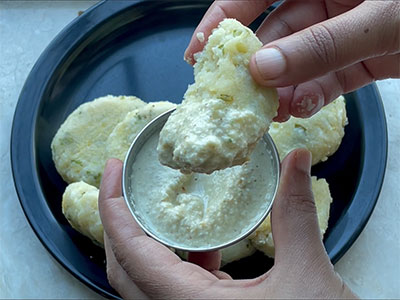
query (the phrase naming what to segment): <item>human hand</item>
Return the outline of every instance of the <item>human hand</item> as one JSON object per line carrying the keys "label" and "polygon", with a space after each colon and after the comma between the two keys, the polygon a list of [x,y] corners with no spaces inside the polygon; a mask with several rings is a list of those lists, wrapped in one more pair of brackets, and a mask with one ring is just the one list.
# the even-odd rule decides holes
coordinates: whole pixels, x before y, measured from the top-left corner
{"label": "human hand", "polygon": [[279,190],[272,209],[271,221],[275,248],[275,265],[265,274],[257,278],[249,280],[232,280],[229,275],[219,270],[220,257],[218,252],[204,253],[190,253],[188,262],[183,261],[169,249],[146,235],[134,220],[121,195],[121,185],[122,163],[118,160],[112,159],[107,162],[100,189],[99,204],[100,214],[105,232],[105,247],[107,259],[107,272],[110,283],[124,298],[328,298],[356,298],[335,272],[322,243],[317,218],[316,210],[311,189],[310,169],[311,165],[311,157],[308,151],[300,149],[294,151],[285,158],[282,164],[282,172]]}
{"label": "human hand", "polygon": [[[254,79],[262,86],[277,87],[280,98],[280,105],[276,121],[286,121],[291,114],[296,117],[309,117],[318,111],[323,106],[331,102],[340,95],[357,89],[375,80],[400,77],[400,1],[327,0],[323,1],[309,0],[305,1],[287,0],[270,14],[258,29],[256,33],[264,45],[252,58],[249,68]],[[250,0],[236,1],[215,1],[211,6],[196,29],[185,53],[185,60],[193,62],[193,54],[202,50],[204,45],[196,37],[197,32],[203,32],[206,40],[213,29],[225,18],[235,18],[247,26],[272,4],[275,0]]]}

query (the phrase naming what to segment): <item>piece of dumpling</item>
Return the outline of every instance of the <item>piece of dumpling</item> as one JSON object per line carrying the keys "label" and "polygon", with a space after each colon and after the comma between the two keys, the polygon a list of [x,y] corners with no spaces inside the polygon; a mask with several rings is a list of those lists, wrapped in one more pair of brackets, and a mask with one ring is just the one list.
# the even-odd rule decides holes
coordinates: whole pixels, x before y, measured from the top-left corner
{"label": "piece of dumpling", "polygon": [[123,120],[127,113],[140,107],[146,105],[143,101],[136,97],[128,96],[105,96],[83,104],[71,113],[58,130],[51,144],[53,158],[57,171],[67,183],[82,181],[98,187],[100,183],[101,177],[106,159],[104,154],[108,137],[116,125]]}
{"label": "piece of dumpling", "polygon": [[250,256],[256,252],[256,250],[249,239],[247,238],[246,238],[233,245],[228,247],[221,250],[221,267],[227,264],[241,259]]}
{"label": "piece of dumpling", "polygon": [[159,143],[157,149],[161,163],[186,173],[192,172],[209,173],[235,165],[241,164],[248,160],[250,154],[261,137],[267,131],[271,121],[277,113],[278,103],[278,97],[275,89],[262,87],[255,82],[249,72],[248,67],[251,56],[263,45],[250,29],[233,19],[224,19],[210,36],[202,52],[196,55],[196,63],[194,67],[195,83],[189,86],[184,96],[184,100],[171,115],[160,133]]}
{"label": "piece of dumpling", "polygon": [[133,111],[129,112],[121,122],[117,124],[109,136],[106,142],[106,158],[117,158],[123,161],[128,151],[131,144],[140,131],[151,121],[163,113],[171,109],[176,107],[176,105],[167,101],[163,101],[159,102],[151,102]]}
{"label": "piece of dumpling", "polygon": [[[321,238],[322,238],[328,226],[329,215],[332,198],[330,193],[329,186],[325,179],[317,179],[314,175],[312,178],[312,189],[314,196],[317,212],[318,217],[318,221],[321,233]],[[274,257],[274,246],[271,229],[270,214],[259,227],[250,236],[250,240],[253,245],[256,249],[261,251],[265,254],[270,257]]]}
{"label": "piece of dumpling", "polygon": [[99,189],[82,181],[69,184],[64,192],[62,202],[62,212],[72,227],[90,239],[96,244],[103,247],[104,243],[103,234],[103,228],[99,214],[98,205],[98,201]]}
{"label": "piece of dumpling", "polygon": [[291,117],[288,121],[281,123],[273,122],[270,127],[269,132],[278,150],[281,161],[293,150],[297,148],[304,148],[309,150],[312,154],[312,164],[314,165],[321,161],[326,161],[328,157],[335,153],[341,143],[344,133],[344,128],[347,123],[346,108],[344,96],[340,96],[336,100],[324,107],[317,113],[311,117],[306,119]]}

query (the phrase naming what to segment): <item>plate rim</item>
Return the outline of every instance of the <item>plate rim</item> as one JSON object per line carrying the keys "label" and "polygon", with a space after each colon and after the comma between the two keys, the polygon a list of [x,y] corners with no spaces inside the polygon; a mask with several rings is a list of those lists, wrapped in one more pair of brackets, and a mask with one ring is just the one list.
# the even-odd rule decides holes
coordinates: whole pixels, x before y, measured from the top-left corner
{"label": "plate rim", "polygon": [[[364,103],[359,106],[361,112],[366,111],[368,106],[375,105],[374,109],[377,109],[377,115],[381,117],[374,125],[378,125],[380,129],[376,127],[372,127],[373,130],[384,134],[378,137],[381,143],[379,143],[381,147],[377,152],[379,152],[380,164],[371,164],[371,160],[375,157],[374,151],[376,150],[373,146],[378,141],[374,140],[377,136],[371,134],[367,136],[363,134],[362,139],[364,143],[364,158],[361,172],[355,193],[346,212],[357,212],[359,209],[358,202],[354,202],[353,199],[358,199],[362,197],[358,194],[364,194],[372,189],[373,195],[368,196],[374,200],[369,202],[364,208],[364,213],[359,221],[355,230],[349,235],[347,235],[347,241],[336,244],[331,250],[330,258],[333,265],[345,254],[358,238],[367,224],[378,201],[379,196],[381,192],[386,172],[388,153],[388,135],[386,115],[383,102],[375,82],[348,94],[353,94],[358,98],[362,98]],[[339,218],[336,224],[345,223],[355,221],[348,218],[343,218]],[[369,178],[368,183],[365,182],[366,178],[366,174],[375,174],[374,178]],[[378,185],[373,190],[369,185],[370,180]],[[331,230],[330,236],[338,234],[337,230]],[[371,123],[365,121],[361,123],[371,127]],[[365,118],[365,113],[360,113],[361,118]]]}

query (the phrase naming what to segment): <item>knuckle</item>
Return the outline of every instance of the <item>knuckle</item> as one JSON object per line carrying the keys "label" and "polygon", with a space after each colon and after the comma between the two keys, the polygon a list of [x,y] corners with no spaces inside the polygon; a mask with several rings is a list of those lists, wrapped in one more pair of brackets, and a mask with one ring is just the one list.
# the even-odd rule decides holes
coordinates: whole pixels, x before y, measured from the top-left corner
{"label": "knuckle", "polygon": [[106,273],[107,275],[107,279],[111,286],[116,290],[120,289],[119,288],[119,284],[120,280],[119,277],[120,277],[118,268],[117,267],[114,263],[110,263],[112,264],[107,264]]}
{"label": "knuckle", "polygon": [[306,193],[308,194],[294,194],[288,195],[287,199],[288,203],[288,208],[289,212],[293,211],[295,212],[302,211],[300,212],[312,213],[316,213],[316,209],[314,199],[311,193]]}
{"label": "knuckle", "polygon": [[320,25],[313,26],[307,29],[304,36],[304,42],[316,63],[318,64],[322,63],[326,65],[330,65],[334,64],[337,60],[337,55],[336,40],[333,34],[329,28],[322,24],[318,24]]}
{"label": "knuckle", "polygon": [[291,27],[291,26],[283,17],[278,14],[274,15],[273,14],[274,19],[273,22],[277,25],[271,28],[277,32],[277,38],[284,36],[287,36],[291,34],[296,31]]}
{"label": "knuckle", "polygon": [[122,251],[122,249],[127,249],[127,248],[136,253],[144,254],[149,251],[148,245],[145,241],[146,237],[144,236],[139,236],[137,237],[126,237],[126,239],[120,241],[112,240],[111,244],[111,248],[115,258],[116,262],[122,270],[128,274],[133,280],[137,280],[137,274],[132,271],[132,257],[128,256],[126,251]]}
{"label": "knuckle", "polygon": [[122,269],[127,270],[130,264],[129,261],[126,256],[118,250],[122,248],[120,247],[124,247],[124,243],[118,242],[114,242],[111,247],[114,254],[115,258],[117,262],[122,268]]}
{"label": "knuckle", "polygon": [[335,73],[336,75],[337,82],[341,89],[342,89],[342,93],[346,93],[350,91],[349,88],[349,80],[351,80],[351,78],[348,78],[348,77],[345,71],[339,71]]}

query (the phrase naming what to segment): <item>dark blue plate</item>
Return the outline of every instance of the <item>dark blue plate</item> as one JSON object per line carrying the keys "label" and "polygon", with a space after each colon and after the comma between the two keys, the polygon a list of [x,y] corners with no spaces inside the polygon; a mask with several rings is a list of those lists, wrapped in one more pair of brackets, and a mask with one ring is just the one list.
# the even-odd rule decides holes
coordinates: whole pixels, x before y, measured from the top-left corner
{"label": "dark blue plate", "polygon": [[[183,53],[196,26],[210,3],[199,0],[195,1],[123,1],[103,2],[95,6],[74,21],[56,37],[43,53],[32,70],[21,93],[14,118],[11,142],[11,158],[15,185],[25,214],[37,236],[52,255],[71,273],[94,290],[108,297],[117,297],[116,292],[109,285],[106,278],[103,249],[97,247],[70,227],[61,211],[61,198],[66,185],[56,171],[51,156],[50,143],[58,128],[70,113],[82,103],[107,94],[122,95],[135,95],[147,101],[167,100],[179,103],[189,83],[193,81],[192,68],[183,61]],[[327,161],[313,168],[314,175],[326,178],[331,187],[333,199],[329,228],[325,236],[325,246],[332,261],[336,262],[352,244],[365,225],[376,203],[384,176],[387,154],[387,134],[384,110],[375,84],[346,95],[349,122],[343,142],[338,152]],[[272,264],[271,260],[259,253],[224,268],[236,278],[249,278],[265,272]],[[252,26],[256,27],[260,22],[259,18]]]}

